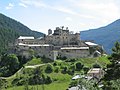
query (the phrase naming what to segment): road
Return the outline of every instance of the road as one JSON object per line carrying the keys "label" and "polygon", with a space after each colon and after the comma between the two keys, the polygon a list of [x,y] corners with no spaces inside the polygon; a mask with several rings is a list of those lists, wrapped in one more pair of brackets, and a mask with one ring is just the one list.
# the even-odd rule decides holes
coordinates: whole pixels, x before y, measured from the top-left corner
{"label": "road", "polygon": [[44,65],[46,64],[37,64],[39,65],[35,65],[25,66],[25,68],[36,68]]}

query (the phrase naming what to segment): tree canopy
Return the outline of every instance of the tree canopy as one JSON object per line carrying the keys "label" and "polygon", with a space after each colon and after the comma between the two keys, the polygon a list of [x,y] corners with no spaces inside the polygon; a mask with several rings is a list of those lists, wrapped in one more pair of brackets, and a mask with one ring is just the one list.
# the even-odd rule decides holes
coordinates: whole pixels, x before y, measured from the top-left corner
{"label": "tree canopy", "polygon": [[112,50],[113,52],[109,58],[109,59],[111,62],[112,63],[107,65],[107,69],[105,77],[105,79],[109,80],[116,79],[120,79],[120,43],[118,42],[116,42],[115,45]]}
{"label": "tree canopy", "polygon": [[4,54],[6,55],[2,56],[0,63],[0,68],[1,66],[0,71],[4,74],[2,75],[8,76],[14,74],[12,73],[16,73],[14,72],[19,69],[19,62],[18,57],[14,54],[8,54],[10,55]]}

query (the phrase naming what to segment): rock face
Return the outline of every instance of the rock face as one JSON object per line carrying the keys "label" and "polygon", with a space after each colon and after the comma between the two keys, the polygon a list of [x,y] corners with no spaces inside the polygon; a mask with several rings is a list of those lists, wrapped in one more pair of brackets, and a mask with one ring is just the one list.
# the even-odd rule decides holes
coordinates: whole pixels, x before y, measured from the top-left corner
{"label": "rock face", "polygon": [[114,45],[114,44],[116,41],[120,41],[120,19],[117,20],[110,24],[106,26],[95,29],[91,29],[86,31],[82,31],[81,34],[81,39],[84,40],[93,40],[97,43],[103,45],[104,48],[109,55],[112,51],[111,50]]}

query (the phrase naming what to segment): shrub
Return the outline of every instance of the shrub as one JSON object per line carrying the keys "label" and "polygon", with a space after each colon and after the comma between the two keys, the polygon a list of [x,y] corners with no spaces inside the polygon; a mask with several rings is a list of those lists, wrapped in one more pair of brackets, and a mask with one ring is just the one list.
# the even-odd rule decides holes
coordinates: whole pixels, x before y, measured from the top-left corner
{"label": "shrub", "polygon": [[78,83],[78,82],[79,81],[75,80],[70,83],[70,87],[76,86]]}
{"label": "shrub", "polygon": [[75,65],[75,69],[78,71],[82,69],[84,65],[82,64],[80,63],[82,62],[77,62]]}
{"label": "shrub", "polygon": [[24,85],[25,83],[25,79],[23,79],[19,80],[16,84],[18,86]]}
{"label": "shrub", "polygon": [[58,58],[56,59],[66,60],[67,58],[68,57],[64,56],[63,57],[60,55],[56,57]]}
{"label": "shrub", "polygon": [[45,70],[46,73],[50,73],[53,72],[53,65],[52,64],[48,64]]}
{"label": "shrub", "polygon": [[41,76],[37,75],[35,75],[29,78],[29,84],[32,85],[42,84],[42,80]]}
{"label": "shrub", "polygon": [[93,68],[101,68],[101,66],[99,64],[95,63],[94,65],[93,63]]}
{"label": "shrub", "polygon": [[53,66],[57,66],[57,63],[55,62],[54,61]]}
{"label": "shrub", "polygon": [[58,73],[59,72],[60,68],[59,66],[56,66],[54,72]]}
{"label": "shrub", "polygon": [[89,72],[89,67],[83,67],[84,73],[85,74],[87,74],[88,70]]}
{"label": "shrub", "polygon": [[3,89],[7,87],[5,85],[8,83],[6,82],[8,81],[0,79],[0,90],[4,90],[6,89]]}
{"label": "shrub", "polygon": [[52,83],[52,80],[50,76],[47,76],[46,81],[45,79],[45,84],[49,84]]}
{"label": "shrub", "polygon": [[63,74],[66,74],[68,69],[68,68],[69,67],[65,66],[62,71]]}
{"label": "shrub", "polygon": [[74,75],[75,70],[74,69],[70,70],[69,68],[68,73],[70,75]]}
{"label": "shrub", "polygon": [[73,64],[74,65],[70,65],[69,69],[75,70],[75,65]]}

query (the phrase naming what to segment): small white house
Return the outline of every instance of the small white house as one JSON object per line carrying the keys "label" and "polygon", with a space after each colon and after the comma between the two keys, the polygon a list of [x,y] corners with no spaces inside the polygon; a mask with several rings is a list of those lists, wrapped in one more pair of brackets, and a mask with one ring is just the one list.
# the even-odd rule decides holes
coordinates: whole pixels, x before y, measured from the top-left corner
{"label": "small white house", "polygon": [[103,70],[100,68],[93,68],[89,70],[87,74],[87,77],[95,78],[99,80],[104,76],[104,70]]}

